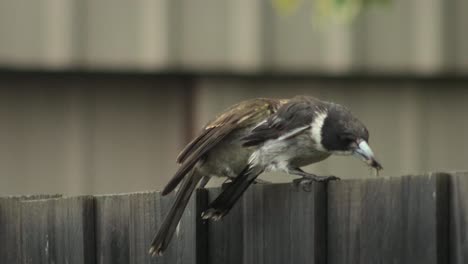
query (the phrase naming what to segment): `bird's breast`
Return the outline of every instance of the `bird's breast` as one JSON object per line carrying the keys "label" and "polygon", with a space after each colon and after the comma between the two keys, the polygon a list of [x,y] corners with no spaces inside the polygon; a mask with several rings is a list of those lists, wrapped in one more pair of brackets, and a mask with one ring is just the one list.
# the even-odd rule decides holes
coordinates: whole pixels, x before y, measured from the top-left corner
{"label": "bird's breast", "polygon": [[290,167],[303,167],[323,160],[330,156],[331,154],[318,150],[314,141],[310,139],[310,137],[306,135],[299,135],[299,136],[286,140],[272,140],[267,142],[252,155],[252,161],[257,164],[265,167],[269,171],[286,171]]}

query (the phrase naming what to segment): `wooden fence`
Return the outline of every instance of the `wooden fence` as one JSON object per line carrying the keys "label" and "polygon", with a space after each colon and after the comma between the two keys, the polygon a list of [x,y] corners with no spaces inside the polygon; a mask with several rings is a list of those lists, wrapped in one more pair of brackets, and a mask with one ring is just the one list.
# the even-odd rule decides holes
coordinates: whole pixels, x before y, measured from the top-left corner
{"label": "wooden fence", "polygon": [[219,189],[198,190],[190,202],[172,242],[163,257],[150,257],[147,252],[151,240],[175,196],[162,197],[156,192],[137,193],[113,195],[69,197],[40,195],[36,196],[0,198],[0,263],[159,263],[266,264],[309,263],[445,263],[468,263],[468,173],[433,173],[422,176],[406,176],[402,177],[347,180],[326,184],[318,183],[313,185],[312,191],[306,192],[290,184],[273,184],[252,186],[228,216],[219,222],[203,222],[198,215],[220,191]]}

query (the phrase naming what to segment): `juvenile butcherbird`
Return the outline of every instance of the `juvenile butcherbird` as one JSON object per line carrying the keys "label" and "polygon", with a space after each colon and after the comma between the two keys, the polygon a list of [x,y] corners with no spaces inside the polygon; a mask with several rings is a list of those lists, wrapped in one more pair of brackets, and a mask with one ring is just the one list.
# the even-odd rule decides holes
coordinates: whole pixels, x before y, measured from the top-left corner
{"label": "juvenile butcherbird", "polygon": [[199,135],[184,148],[177,158],[177,162],[181,164],[177,172],[162,191],[162,196],[169,193],[182,182],[177,194],[176,199],[154,239],[149,252],[154,255],[161,255],[169,243],[192,193],[197,185],[203,188],[211,176],[227,177],[233,180],[214,201],[209,205],[209,209],[202,214],[202,218],[207,219],[218,220],[225,216],[244,192],[255,180],[260,173],[267,171],[280,171],[289,174],[302,176],[302,182],[337,180],[335,176],[319,176],[303,171],[301,167],[321,161],[333,154],[342,155],[355,155],[377,170],[382,169],[368,144],[369,134],[364,124],[354,117],[348,109],[338,104],[323,101],[307,96],[298,96],[291,99],[254,99],[241,102],[231,107],[205,126]]}

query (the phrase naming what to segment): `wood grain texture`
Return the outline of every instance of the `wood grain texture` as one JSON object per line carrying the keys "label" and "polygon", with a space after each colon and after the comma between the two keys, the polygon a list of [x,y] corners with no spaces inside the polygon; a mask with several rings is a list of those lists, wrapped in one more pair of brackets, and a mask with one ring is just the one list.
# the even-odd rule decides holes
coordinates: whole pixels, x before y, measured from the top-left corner
{"label": "wood grain texture", "polygon": [[94,206],[92,197],[82,196],[83,197],[60,198],[54,198],[34,200],[22,200],[19,205],[20,211],[20,223],[21,263],[93,263],[95,255],[94,252]]}
{"label": "wood grain texture", "polygon": [[174,200],[175,194],[163,197],[157,192],[132,193],[115,195],[66,197],[44,195],[0,198],[0,255],[0,263],[168,263],[222,264],[353,263],[400,263],[457,264],[466,263],[468,259],[468,173],[436,173],[420,176],[347,180],[336,182],[312,184],[309,192],[290,184],[259,184],[251,186],[229,214],[218,222],[204,222],[199,215],[221,192],[220,188],[196,191],[189,203],[170,245],[162,257],[150,257],[147,251],[152,239]]}
{"label": "wood grain texture", "polygon": [[0,241],[9,241],[0,247],[0,262],[5,263],[18,263],[20,259],[20,254],[21,246],[20,241],[18,238],[18,234],[20,233],[19,208],[19,202],[16,198],[10,197],[5,198],[0,198]]}
{"label": "wood grain texture", "polygon": [[54,200],[55,211],[54,228],[57,252],[56,250],[57,261],[54,263],[65,263],[69,264],[76,263],[95,263],[95,259],[94,208],[94,198],[91,196],[83,196],[79,197],[73,197]]}
{"label": "wood grain texture", "polygon": [[349,180],[330,183],[328,193],[328,263],[332,264],[337,263],[448,263],[448,235],[448,210],[447,206],[448,188],[448,174],[433,174],[424,176],[411,176],[362,180]]}
{"label": "wood grain texture", "polygon": [[[313,184],[312,191],[306,192],[290,184],[260,184],[253,186],[244,194],[243,198],[221,222],[209,224],[209,249],[210,263],[242,263],[246,264],[255,263],[324,263],[326,259],[326,201],[325,184]],[[220,190],[210,190],[210,200],[214,199]]]}
{"label": "wood grain texture", "polygon": [[[243,220],[243,208],[241,200],[232,208],[229,214],[224,217],[221,221],[205,221],[205,223],[208,227],[208,255],[209,263],[214,263],[235,264],[242,263],[243,257],[243,247],[244,249],[243,240],[243,229],[244,225]],[[221,188],[212,188],[208,190],[208,200],[213,201],[222,192]]]}
{"label": "wood grain texture", "polygon": [[22,201],[59,197],[61,195],[31,195],[29,196],[18,196],[0,197],[0,241],[5,241],[0,248],[0,263],[21,263],[21,258],[22,245],[21,242],[21,205]]}
{"label": "wood grain texture", "polygon": [[[202,206],[206,206],[206,202],[203,198],[203,190],[199,190],[191,199],[182,218],[178,228],[168,248],[162,257],[151,257],[148,253],[150,243],[174,200],[176,196],[172,195],[163,197],[157,192],[136,193],[120,195],[101,196],[96,199],[96,245],[97,263],[182,263],[203,263],[204,255],[201,251],[197,253],[197,245],[204,243],[202,234],[197,235],[198,220],[195,218],[200,216]],[[196,239],[201,239],[199,244]]]}
{"label": "wood grain texture", "polygon": [[458,172],[452,174],[450,178],[450,217],[449,215],[450,223],[449,227],[450,241],[449,243],[450,247],[450,263],[455,264],[461,264],[468,263],[468,172]]}

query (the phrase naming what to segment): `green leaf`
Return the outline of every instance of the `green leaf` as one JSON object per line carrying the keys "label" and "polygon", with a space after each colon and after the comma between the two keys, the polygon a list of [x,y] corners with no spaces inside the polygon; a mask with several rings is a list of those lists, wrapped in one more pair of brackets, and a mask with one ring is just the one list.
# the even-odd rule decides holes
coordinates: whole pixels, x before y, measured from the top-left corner
{"label": "green leaf", "polygon": [[291,14],[292,13],[297,9],[300,4],[301,0],[273,0],[273,6],[277,12],[283,15]]}

